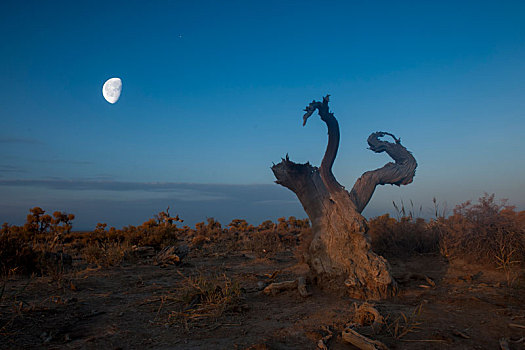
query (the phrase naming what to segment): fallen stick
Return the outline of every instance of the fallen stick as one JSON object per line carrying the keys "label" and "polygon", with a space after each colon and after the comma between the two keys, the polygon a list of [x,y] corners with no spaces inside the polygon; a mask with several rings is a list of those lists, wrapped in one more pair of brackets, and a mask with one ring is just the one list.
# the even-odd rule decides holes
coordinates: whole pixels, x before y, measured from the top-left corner
{"label": "fallen stick", "polygon": [[405,273],[404,275],[397,277],[396,278],[397,281],[402,284],[409,282],[411,280],[422,280],[426,281],[429,285],[430,286],[420,285],[420,287],[427,288],[434,288],[436,287],[436,283],[426,275],[418,273]]}
{"label": "fallen stick", "polygon": [[518,328],[525,329],[525,325],[517,324],[513,323],[509,323],[508,326],[512,328]]}
{"label": "fallen stick", "polygon": [[291,280],[293,281],[288,281],[272,283],[265,288],[264,287],[263,293],[267,294],[276,295],[276,294],[285,290],[290,290],[297,289],[298,287],[298,280]]}
{"label": "fallen stick", "polygon": [[303,276],[298,278],[298,279],[287,281],[271,283],[271,284],[264,288],[263,293],[269,295],[275,295],[282,291],[298,289],[299,293],[302,297],[306,297],[311,295],[306,288],[306,282]]}
{"label": "fallen stick", "polygon": [[342,339],[347,342],[362,350],[388,350],[388,347],[380,341],[374,340],[360,334],[351,328],[346,328],[342,333]]}
{"label": "fallen stick", "polygon": [[465,333],[461,332],[458,330],[454,330],[451,332],[455,335],[465,339],[470,339],[470,336],[466,335]]}

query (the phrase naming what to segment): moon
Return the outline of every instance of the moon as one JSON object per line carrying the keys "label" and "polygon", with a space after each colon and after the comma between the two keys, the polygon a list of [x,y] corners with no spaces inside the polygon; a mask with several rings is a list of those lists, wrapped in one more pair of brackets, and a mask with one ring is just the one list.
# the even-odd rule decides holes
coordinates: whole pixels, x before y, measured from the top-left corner
{"label": "moon", "polygon": [[106,100],[108,102],[112,104],[116,103],[118,101],[121,94],[122,88],[122,82],[120,78],[111,78],[106,81],[103,86],[102,91],[103,96]]}

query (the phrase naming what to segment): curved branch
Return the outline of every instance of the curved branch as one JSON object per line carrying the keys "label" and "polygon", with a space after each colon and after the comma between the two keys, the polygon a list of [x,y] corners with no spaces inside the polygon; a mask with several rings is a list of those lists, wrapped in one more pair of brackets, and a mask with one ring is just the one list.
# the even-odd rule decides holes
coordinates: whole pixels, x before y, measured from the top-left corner
{"label": "curved branch", "polygon": [[328,130],[328,143],[319,171],[322,179],[329,191],[332,193],[338,192],[345,189],[337,181],[332,172],[332,167],[336,157],[338,149],[340,137],[339,125],[333,113],[329,112],[328,104],[330,95],[326,95],[322,102],[312,101],[305,109],[306,113],[303,117],[303,126],[305,126],[308,119],[317,109],[322,120],[326,123]]}
{"label": "curved branch", "polygon": [[[377,185],[391,184],[399,186],[408,184],[412,182],[415,175],[415,170],[417,166],[417,162],[411,153],[405,147],[401,145],[401,141],[392,134],[385,132],[375,132],[370,135],[367,141],[372,151],[376,153],[386,152],[396,163],[389,162],[381,168],[371,171],[365,172],[355,183],[350,193],[350,197],[355,204],[359,213],[362,212],[370,200]],[[394,143],[378,139],[386,135],[390,136],[396,141]]]}

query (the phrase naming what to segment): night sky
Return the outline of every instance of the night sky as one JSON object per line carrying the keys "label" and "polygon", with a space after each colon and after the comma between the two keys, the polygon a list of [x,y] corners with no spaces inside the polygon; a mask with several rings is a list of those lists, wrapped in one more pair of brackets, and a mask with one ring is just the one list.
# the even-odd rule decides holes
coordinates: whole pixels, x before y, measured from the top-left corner
{"label": "night sky", "polygon": [[[100,221],[116,227],[143,222],[168,206],[191,225],[212,216],[227,225],[232,218],[244,218],[253,224],[283,216],[307,217],[293,193],[275,184],[270,166],[289,153],[291,160],[319,165],[326,146],[326,126],[315,116],[302,128],[302,110],[310,101],[331,93],[331,107],[341,126],[341,143],[333,171],[338,181],[349,189],[363,172],[383,166],[390,158],[367,150],[366,140],[371,131],[392,131],[415,156],[419,165],[413,184],[401,187],[379,186],[364,214],[368,217],[394,211],[392,201],[406,203],[427,218],[433,213],[432,197],[451,209],[457,204],[490,192],[525,210],[525,2],[521,1],[95,1],[1,1],[0,6],[0,223],[22,224],[30,207],[39,206],[49,212],[60,210],[75,213],[74,229],[91,229]],[[120,100],[112,106],[102,98],[102,84],[111,77],[121,77],[124,86]]]}

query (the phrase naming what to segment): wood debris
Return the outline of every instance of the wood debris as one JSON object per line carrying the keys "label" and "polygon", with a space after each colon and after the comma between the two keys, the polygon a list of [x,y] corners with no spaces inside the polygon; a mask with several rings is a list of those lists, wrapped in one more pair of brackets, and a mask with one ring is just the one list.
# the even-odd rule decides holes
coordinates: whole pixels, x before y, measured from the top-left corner
{"label": "wood debris", "polygon": [[471,337],[462,332],[458,330],[453,330],[452,333],[456,336],[466,339],[470,339]]}
{"label": "wood debris", "polygon": [[407,283],[411,280],[422,280],[426,281],[429,285],[419,285],[419,287],[426,288],[435,288],[436,284],[432,279],[427,276],[423,274],[417,273],[407,273],[400,276],[395,279],[400,283],[403,284]]}
{"label": "wood debris", "polygon": [[306,282],[303,276],[296,279],[288,281],[278,282],[272,283],[263,289],[263,293],[269,295],[275,295],[283,291],[288,290],[292,290],[297,289],[302,297],[306,297],[310,295],[306,288]]}
{"label": "wood debris", "polygon": [[388,350],[388,347],[386,345],[379,341],[371,339],[365,336],[360,334],[356,331],[351,328],[346,328],[342,333],[342,338],[344,341],[349,343],[362,350]]}
{"label": "wood debris", "polygon": [[525,329],[525,325],[517,324],[513,323],[509,323],[508,326],[512,328],[518,328]]}
{"label": "wood debris", "polygon": [[384,318],[374,306],[366,302],[357,307],[357,304],[354,304],[355,309],[356,309],[354,317],[354,321],[361,326],[370,325],[381,328],[384,323]]}
{"label": "wood debris", "polygon": [[323,326],[322,329],[326,331],[328,334],[320,339],[317,344],[317,347],[320,349],[324,350],[328,350],[327,344],[329,340],[333,337],[333,332],[328,328],[330,327]]}
{"label": "wood debris", "polygon": [[176,247],[172,246],[167,246],[161,250],[155,257],[154,265],[171,265],[178,264],[181,262],[181,258],[179,256],[176,252]]}
{"label": "wood debris", "polygon": [[328,345],[327,347],[328,342],[334,335],[334,334],[330,329],[330,327],[324,326],[322,327],[321,327],[325,332],[326,330],[327,335],[326,335],[320,339],[319,338],[319,342],[317,342],[317,347],[320,349],[324,350],[328,350]]}
{"label": "wood debris", "polygon": [[290,280],[292,281],[287,281],[271,283],[271,284],[264,288],[263,293],[268,294],[275,295],[283,291],[297,289],[298,284],[296,280]]}

